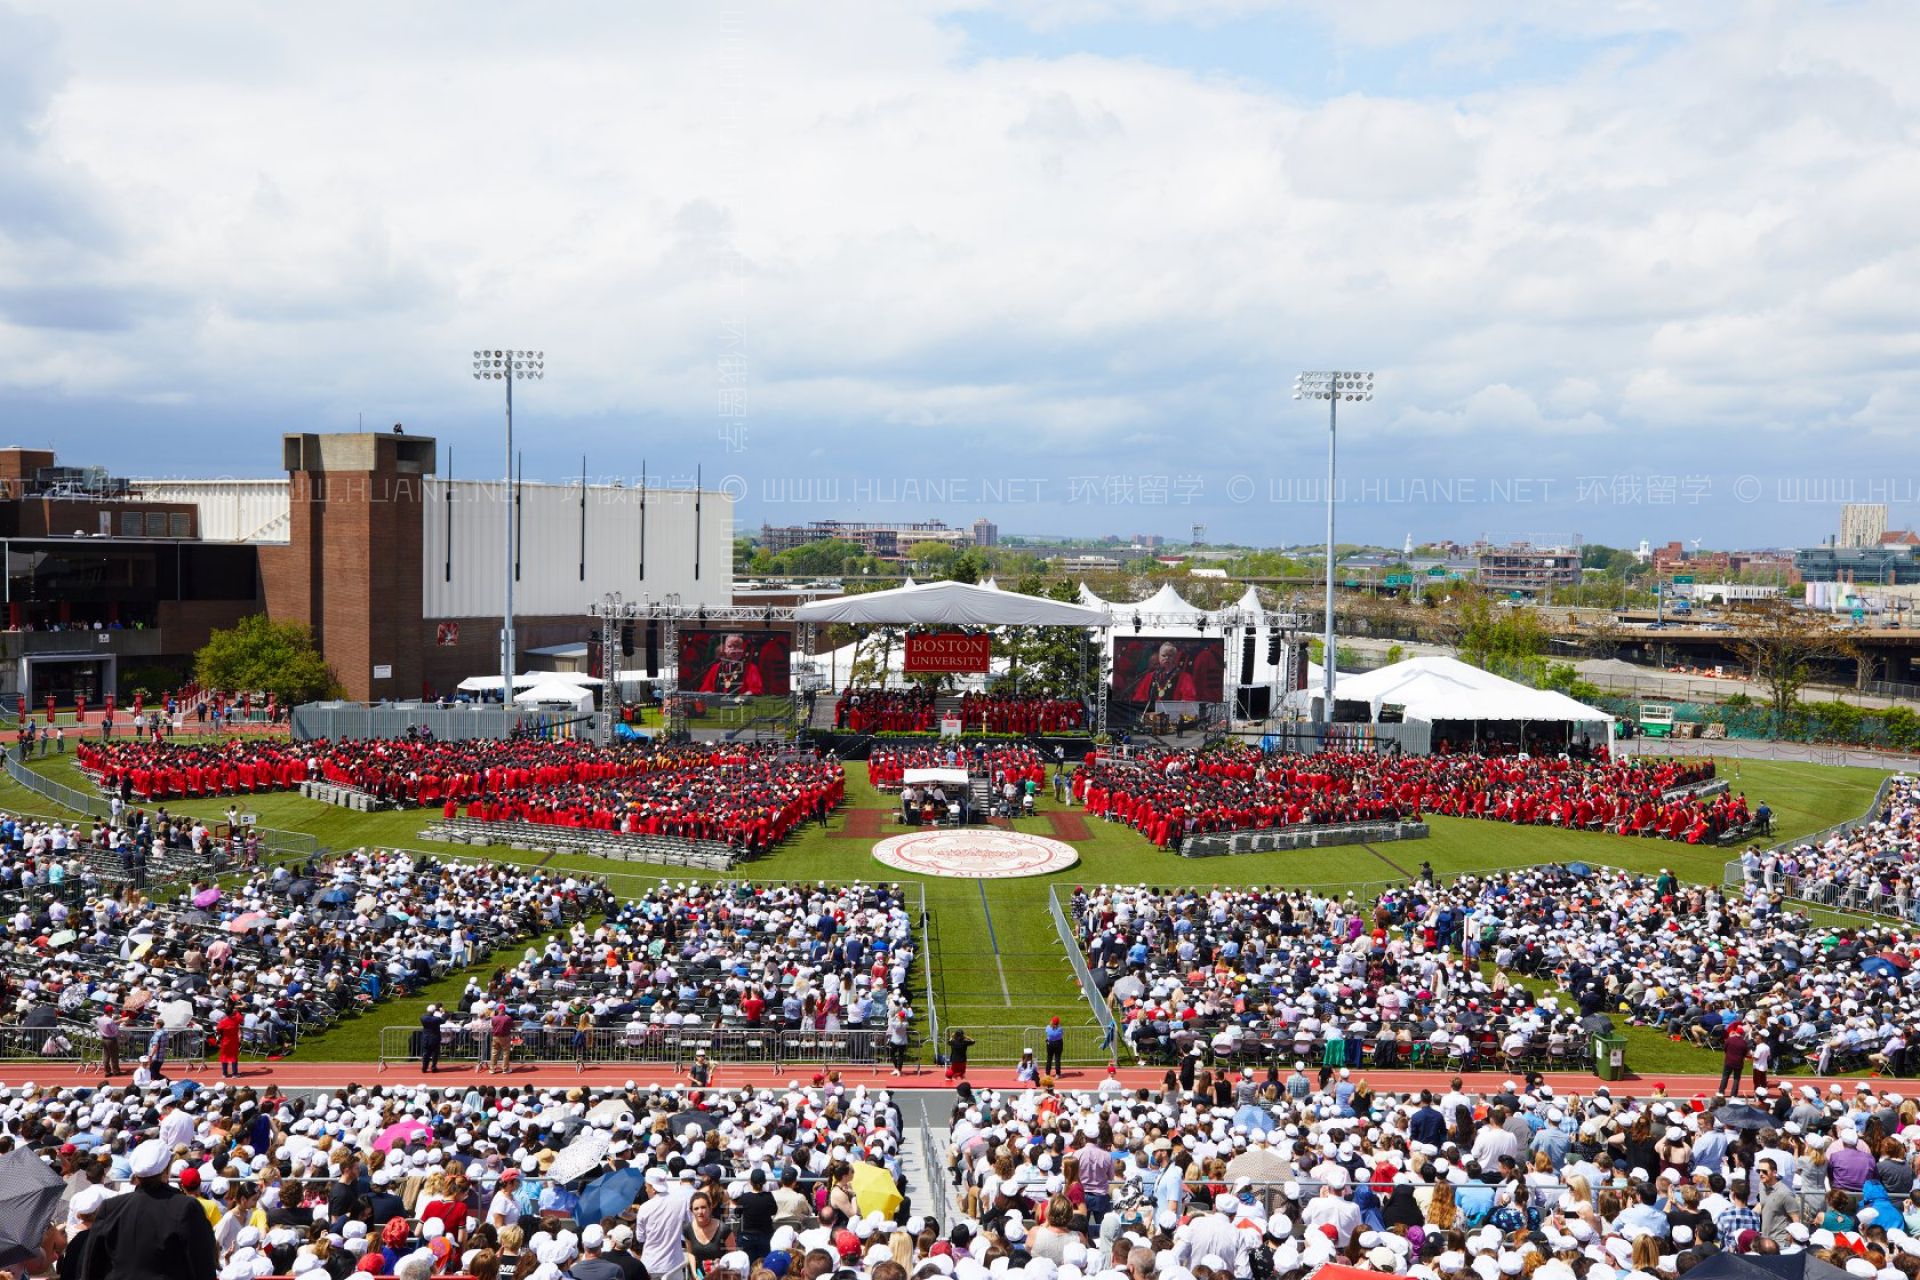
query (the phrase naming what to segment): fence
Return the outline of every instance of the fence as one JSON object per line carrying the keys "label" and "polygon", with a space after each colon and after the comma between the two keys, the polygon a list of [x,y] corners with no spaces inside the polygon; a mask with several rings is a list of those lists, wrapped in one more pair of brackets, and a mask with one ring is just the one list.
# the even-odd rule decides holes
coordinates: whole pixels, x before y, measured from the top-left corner
{"label": "fence", "polygon": [[1810,763],[1839,767],[1920,769],[1920,756],[1867,748],[1739,739],[1635,738],[1616,741],[1616,749],[1627,755],[1655,757],[1712,757]]}
{"label": "fence", "polygon": [[1198,833],[1184,838],[1179,850],[1182,856],[1192,858],[1295,850],[1358,844],[1383,843],[1426,838],[1431,832],[1425,823],[1401,821],[1382,821],[1323,825],[1298,824],[1291,826]]}
{"label": "fence", "polygon": [[1058,937],[1067,955],[1076,980],[1103,1034],[1103,1046],[1111,1047],[1117,1038],[1117,1023],[1110,1005],[1095,983],[1087,966],[1072,919],[1060,903],[1056,886],[1048,886],[1048,908]]}
{"label": "fence", "polygon": [[[714,1063],[761,1064],[776,1067],[811,1065],[875,1067],[892,1065],[893,1053],[885,1027],[846,1027],[834,1030],[731,1026],[670,1027],[650,1024],[623,1028],[593,1028],[582,1035],[566,1026],[519,1027],[512,1035],[511,1061],[522,1064],[687,1066],[702,1052]],[[1009,1065],[1019,1062],[1025,1050],[1032,1050],[1037,1065],[1044,1062],[1045,1028],[992,1026],[969,1029],[969,1063]],[[442,1067],[484,1068],[494,1039],[485,1029],[449,1024],[442,1030],[439,1057]],[[418,1026],[381,1027],[378,1067],[421,1059],[424,1033]],[[1063,1061],[1081,1063],[1109,1061],[1103,1039],[1080,1027],[1068,1032]],[[914,1038],[900,1052],[904,1065],[944,1065],[948,1042]]]}
{"label": "fence", "polygon": [[109,802],[96,792],[89,794],[50,780],[27,767],[17,756],[18,747],[5,752],[5,769],[10,778],[61,807],[96,818],[110,817],[111,808]]}

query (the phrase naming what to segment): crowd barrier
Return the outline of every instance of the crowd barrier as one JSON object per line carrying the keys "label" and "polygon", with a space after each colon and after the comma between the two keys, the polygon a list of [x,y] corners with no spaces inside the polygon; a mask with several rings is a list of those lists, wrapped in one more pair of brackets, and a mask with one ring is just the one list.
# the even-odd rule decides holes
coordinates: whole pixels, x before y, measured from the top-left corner
{"label": "crowd barrier", "polygon": [[[791,1030],[769,1027],[665,1027],[649,1025],[637,1028],[594,1028],[581,1035],[567,1026],[521,1027],[512,1033],[511,1061],[523,1064],[592,1066],[625,1064],[685,1067],[702,1051],[712,1062],[790,1066],[887,1066],[892,1060],[887,1030],[880,1027],[844,1027],[837,1030]],[[1037,1066],[1045,1062],[1045,1029],[1037,1026],[988,1026],[967,1029],[970,1064],[1004,1066],[1019,1063],[1024,1050],[1032,1050]],[[439,1059],[442,1068],[483,1068],[494,1045],[491,1034],[449,1022],[442,1029]],[[424,1032],[417,1026],[387,1026],[380,1030],[379,1068],[421,1059]],[[1110,1061],[1102,1030],[1096,1027],[1068,1027],[1063,1061],[1082,1064]],[[906,1046],[902,1061],[911,1066],[945,1066],[948,1042],[915,1036]]]}
{"label": "crowd barrier", "polygon": [[1048,907],[1058,938],[1065,951],[1079,988],[1102,1032],[1103,1044],[1110,1048],[1117,1037],[1117,1023],[1110,1004],[1097,987],[1086,964],[1086,957],[1079,943],[1071,916],[1059,900],[1057,886],[1048,886]]}
{"label": "crowd barrier", "polygon": [[[703,1051],[711,1061],[774,1065],[880,1065],[889,1062],[887,1031],[871,1027],[791,1031],[768,1028],[730,1027],[648,1027],[640,1028],[597,1028],[581,1033],[563,1026],[515,1029],[510,1048],[512,1062],[585,1066],[616,1064],[687,1066]],[[439,1059],[443,1067],[485,1068],[496,1045],[490,1032],[470,1030],[450,1023],[442,1031]],[[389,1026],[381,1029],[379,1067],[421,1059],[424,1032],[417,1026]],[[910,1044],[907,1061],[914,1060]]]}
{"label": "crowd barrier", "polygon": [[1326,825],[1300,825],[1270,829],[1209,832],[1186,836],[1180,847],[1181,856],[1192,858],[1295,850],[1426,838],[1431,833],[1424,822],[1384,821]]}

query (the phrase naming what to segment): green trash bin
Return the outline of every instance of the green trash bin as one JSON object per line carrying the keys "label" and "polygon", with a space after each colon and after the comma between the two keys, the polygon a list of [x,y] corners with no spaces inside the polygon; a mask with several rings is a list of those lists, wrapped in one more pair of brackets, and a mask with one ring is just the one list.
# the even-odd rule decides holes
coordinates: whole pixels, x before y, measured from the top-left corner
{"label": "green trash bin", "polygon": [[1616,1081],[1625,1077],[1624,1053],[1627,1039],[1621,1035],[1595,1035],[1593,1039],[1594,1067],[1596,1074],[1603,1080]]}

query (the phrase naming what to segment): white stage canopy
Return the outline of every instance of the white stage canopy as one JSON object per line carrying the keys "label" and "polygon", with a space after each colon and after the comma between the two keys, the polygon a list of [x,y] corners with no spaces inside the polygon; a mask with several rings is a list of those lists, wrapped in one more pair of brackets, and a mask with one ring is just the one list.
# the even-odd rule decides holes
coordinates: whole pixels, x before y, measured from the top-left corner
{"label": "white stage canopy", "polygon": [[[517,674],[512,677],[514,688],[520,690],[543,684],[554,683],[585,687],[598,687],[605,683],[603,679],[578,672],[529,672]],[[456,687],[465,692],[497,692],[501,686],[501,678],[496,674],[464,678]],[[630,678],[624,671],[623,680]]]}
{"label": "white stage canopy", "polygon": [[519,705],[556,705],[565,706],[577,711],[592,711],[593,698],[590,690],[579,685],[563,681],[551,680],[533,686],[515,694],[514,702]]}
{"label": "white stage canopy", "polygon": [[1384,705],[1402,706],[1405,720],[1427,722],[1480,720],[1612,724],[1613,716],[1555,691],[1534,689],[1446,656],[1430,656],[1411,659],[1366,673],[1337,677],[1335,699],[1368,703],[1370,720],[1377,721]]}
{"label": "white stage canopy", "polygon": [[931,783],[951,784],[964,788],[970,784],[969,776],[966,770],[957,768],[910,768],[902,771],[903,785],[917,785]]}
{"label": "white stage canopy", "polygon": [[1107,626],[1112,621],[1105,610],[960,582],[940,581],[808,603],[794,609],[795,620],[802,623],[836,623],[903,626]]}

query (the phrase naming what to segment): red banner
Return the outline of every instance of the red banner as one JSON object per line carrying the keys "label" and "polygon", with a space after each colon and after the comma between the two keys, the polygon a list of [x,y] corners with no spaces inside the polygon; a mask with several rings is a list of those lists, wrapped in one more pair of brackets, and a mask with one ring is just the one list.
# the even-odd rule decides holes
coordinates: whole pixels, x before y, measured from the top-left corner
{"label": "red banner", "polygon": [[983,673],[988,672],[991,649],[991,637],[986,634],[965,634],[957,632],[932,632],[928,633],[911,633],[907,636],[904,654],[904,672],[911,673],[952,672]]}

